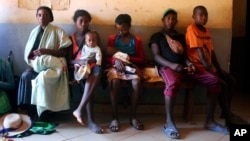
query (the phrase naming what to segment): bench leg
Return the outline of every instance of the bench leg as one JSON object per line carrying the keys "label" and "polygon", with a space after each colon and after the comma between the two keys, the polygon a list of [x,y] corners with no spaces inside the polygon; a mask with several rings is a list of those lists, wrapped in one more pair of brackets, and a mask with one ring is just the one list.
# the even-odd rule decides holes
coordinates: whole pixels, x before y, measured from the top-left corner
{"label": "bench leg", "polygon": [[186,88],[185,91],[185,97],[183,116],[184,121],[188,122],[192,122],[193,115],[194,99],[194,93],[192,88]]}

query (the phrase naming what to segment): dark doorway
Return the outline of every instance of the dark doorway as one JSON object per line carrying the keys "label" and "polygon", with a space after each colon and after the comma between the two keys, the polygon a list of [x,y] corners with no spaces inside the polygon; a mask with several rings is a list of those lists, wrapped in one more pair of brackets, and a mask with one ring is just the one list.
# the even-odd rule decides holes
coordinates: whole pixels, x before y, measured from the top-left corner
{"label": "dark doorway", "polygon": [[[248,69],[250,64],[248,60],[249,60],[250,57],[246,57],[249,55],[250,55],[249,49],[250,43],[250,21],[249,23],[250,17],[250,13],[249,8],[250,2],[249,2],[246,0],[246,7],[242,7],[243,8],[246,8],[246,25],[245,30],[246,32],[244,36],[242,36],[232,37],[231,55],[230,64],[230,71],[232,75],[236,78],[238,83],[237,83],[239,88],[244,91],[249,92],[249,88],[250,89],[248,85],[250,78],[249,79],[250,70]],[[234,7],[233,10],[233,23],[237,21],[238,22],[239,22],[237,16],[239,16],[239,13],[238,8],[242,8],[236,5],[240,2],[236,0],[234,0],[234,5],[232,5],[237,7]],[[233,28],[235,28],[234,25]]]}
{"label": "dark doorway", "polygon": [[246,92],[250,92],[249,82],[250,78],[250,56],[249,58],[250,52],[250,1],[247,1],[247,7],[246,12],[247,10],[246,19],[246,39],[245,54],[244,63],[245,61],[244,69],[245,71],[244,76],[245,74],[244,85],[244,89]]}

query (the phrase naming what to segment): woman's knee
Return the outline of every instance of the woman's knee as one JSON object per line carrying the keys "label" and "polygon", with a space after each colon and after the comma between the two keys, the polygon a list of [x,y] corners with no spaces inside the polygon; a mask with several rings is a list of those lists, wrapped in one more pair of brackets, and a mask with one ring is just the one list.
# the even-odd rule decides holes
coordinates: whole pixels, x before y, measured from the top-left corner
{"label": "woman's knee", "polygon": [[170,81],[169,83],[165,83],[165,87],[164,94],[165,95],[172,97],[175,97],[179,91],[179,90],[181,86],[181,81],[179,80],[175,80],[177,81]]}
{"label": "woman's knee", "polygon": [[219,94],[222,90],[223,85],[221,84],[223,84],[222,81],[220,81],[217,77],[213,77],[215,78],[211,80],[214,80],[210,82],[208,86],[208,94]]}
{"label": "woman's knee", "polygon": [[116,89],[120,88],[121,83],[120,80],[121,79],[112,79],[110,83],[111,83],[111,89]]}
{"label": "woman's knee", "polygon": [[141,84],[141,79],[135,79],[131,80],[133,86],[139,87]]}
{"label": "woman's knee", "polygon": [[102,70],[101,67],[94,67],[93,69],[92,67],[91,74],[89,76],[90,78],[95,79],[101,79],[102,74]]}
{"label": "woman's knee", "polygon": [[141,79],[135,79],[130,82],[132,82],[132,86],[134,93],[139,94],[140,94],[141,86],[142,85],[141,82],[142,84]]}
{"label": "woman's knee", "polygon": [[166,96],[172,97],[176,97],[176,96],[178,93],[178,91],[174,90],[170,90],[166,88],[165,87],[164,94]]}
{"label": "woman's knee", "polygon": [[96,66],[92,68],[91,73],[95,75],[101,75],[102,69],[100,66]]}
{"label": "woman's knee", "polygon": [[215,75],[208,72],[203,72],[205,73],[201,75],[201,79],[199,80],[201,84],[207,87],[218,87],[216,86],[220,85],[220,79]]}
{"label": "woman's knee", "polygon": [[181,80],[177,79],[175,79],[171,81],[167,81],[169,82],[165,84],[166,88],[168,87],[170,89],[176,89],[180,87],[181,85]]}

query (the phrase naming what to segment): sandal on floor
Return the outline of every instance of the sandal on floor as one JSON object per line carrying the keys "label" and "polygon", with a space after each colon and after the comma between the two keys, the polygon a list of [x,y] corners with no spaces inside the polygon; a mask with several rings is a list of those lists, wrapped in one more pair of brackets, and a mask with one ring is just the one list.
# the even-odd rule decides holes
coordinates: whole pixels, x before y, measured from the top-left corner
{"label": "sandal on floor", "polygon": [[112,120],[109,126],[110,131],[113,132],[118,132],[119,130],[119,125],[118,121],[114,119],[115,120]]}
{"label": "sandal on floor", "polygon": [[221,133],[227,135],[231,134],[230,133],[229,130],[225,127],[219,124],[216,124],[218,125],[211,127],[207,127],[209,126],[205,125],[205,129],[207,129],[211,131],[218,132],[216,133]]}
{"label": "sandal on floor", "polygon": [[172,127],[168,127],[164,126],[162,129],[163,131],[169,138],[174,139],[180,139],[180,135],[178,130]]}
{"label": "sandal on floor", "polygon": [[139,130],[143,130],[144,129],[144,125],[139,121],[136,119],[132,119],[130,123],[135,129]]}

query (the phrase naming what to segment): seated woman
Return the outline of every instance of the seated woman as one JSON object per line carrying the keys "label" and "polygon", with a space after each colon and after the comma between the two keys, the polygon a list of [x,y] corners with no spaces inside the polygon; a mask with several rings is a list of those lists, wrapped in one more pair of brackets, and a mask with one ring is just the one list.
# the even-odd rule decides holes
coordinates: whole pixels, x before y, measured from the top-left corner
{"label": "seated woman", "polygon": [[121,87],[122,80],[131,83],[132,87],[131,104],[131,111],[129,120],[133,127],[139,130],[143,130],[144,128],[143,124],[138,120],[137,120],[135,115],[139,96],[142,79],[140,69],[132,64],[133,63],[137,65],[141,65],[145,63],[145,57],[143,45],[140,37],[134,35],[129,31],[131,26],[131,19],[130,15],[126,14],[121,14],[116,17],[115,22],[115,26],[118,34],[110,35],[108,39],[108,44],[106,50],[106,59],[107,63],[111,66],[108,70],[107,75],[111,89],[110,95],[113,112],[113,119],[108,128],[113,132],[119,131],[118,113],[118,100],[117,95]]}
{"label": "seated woman", "polygon": [[[85,10],[76,10],[74,14],[73,19],[76,29],[76,31],[71,35],[71,39],[73,43],[68,52],[68,62],[70,66],[74,66],[74,64],[85,65],[88,63],[91,67],[91,72],[88,76],[87,78],[83,79],[80,80],[80,85],[83,92],[82,97],[80,103],[76,109],[74,110],[73,115],[76,119],[81,125],[84,125],[83,115],[82,114],[84,109],[86,108],[87,114],[87,119],[88,127],[95,133],[99,133],[99,134],[103,133],[104,130],[98,125],[96,123],[94,119],[93,112],[93,102],[92,102],[94,94],[94,90],[95,90],[100,81],[101,76],[102,72],[101,65],[97,64],[95,58],[80,59],[82,55],[82,50],[81,50],[86,42],[85,38],[86,33],[90,32],[89,25],[90,21],[91,23],[91,15]],[[97,44],[100,48],[101,46],[101,41],[98,33],[96,32],[95,32],[97,36]],[[73,75],[73,70],[70,69],[71,78]],[[74,67],[69,67],[72,68]]]}
{"label": "seated woman", "polygon": [[[23,73],[20,79],[18,94],[18,105],[36,105],[38,116],[40,116],[45,111],[58,111],[65,110],[69,109],[69,94],[67,72],[67,65],[65,57],[67,54],[67,49],[72,43],[68,36],[64,30],[54,25],[50,24],[53,20],[53,15],[50,7],[42,6],[37,9],[36,15],[39,25],[34,28],[30,34],[27,44],[26,44],[24,56],[26,63],[31,67]],[[32,118],[36,114],[29,110],[29,114]]]}

